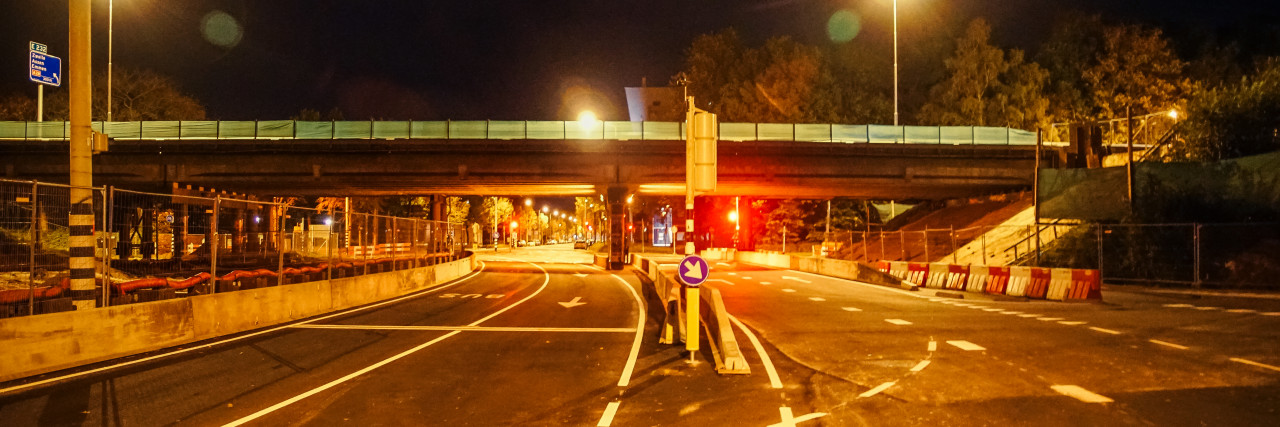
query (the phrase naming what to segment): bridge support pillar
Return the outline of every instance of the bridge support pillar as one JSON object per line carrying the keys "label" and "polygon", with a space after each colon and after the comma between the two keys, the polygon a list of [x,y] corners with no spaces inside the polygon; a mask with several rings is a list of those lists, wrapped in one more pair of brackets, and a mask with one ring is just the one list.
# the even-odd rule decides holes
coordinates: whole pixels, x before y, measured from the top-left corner
{"label": "bridge support pillar", "polygon": [[608,234],[607,239],[609,250],[608,270],[620,270],[626,265],[629,252],[629,244],[626,231],[628,213],[627,196],[629,190],[625,187],[609,187],[606,196],[608,212]]}

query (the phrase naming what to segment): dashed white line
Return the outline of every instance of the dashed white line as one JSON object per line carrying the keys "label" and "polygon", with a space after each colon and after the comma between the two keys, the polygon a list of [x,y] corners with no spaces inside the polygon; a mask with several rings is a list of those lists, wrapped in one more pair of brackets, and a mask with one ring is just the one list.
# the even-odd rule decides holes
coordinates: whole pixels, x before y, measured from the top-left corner
{"label": "dashed white line", "polygon": [[728,275],[732,276],[736,276],[738,274],[735,272],[727,272]]}
{"label": "dashed white line", "polygon": [[1237,358],[1229,358],[1229,360],[1240,363],[1246,364],[1263,368],[1275,371],[1280,372],[1280,367],[1278,367],[1249,360],[1245,359]]}
{"label": "dashed white line", "polygon": [[1193,307],[1192,305],[1188,304],[1165,304],[1162,306],[1170,308],[1188,308]]}
{"label": "dashed white line", "polygon": [[1214,310],[1218,310],[1223,309],[1220,307],[1193,307],[1197,310],[1206,311]]}
{"label": "dashed white line", "polygon": [[1042,318],[1037,318],[1037,320],[1044,321],[1058,321],[1063,320],[1063,318],[1055,317],[1040,317]]}
{"label": "dashed white line", "polygon": [[1181,350],[1187,350],[1189,347],[1176,344],[1168,342],[1152,339],[1150,339],[1149,342],[1164,346],[1165,346]]}
{"label": "dashed white line", "polygon": [[852,307],[842,307],[842,310],[850,312],[858,312],[862,311],[861,309]]}
{"label": "dashed white line", "polygon": [[909,371],[914,372],[919,372],[926,368],[930,363],[930,361],[928,360],[923,360],[920,362]]}
{"label": "dashed white line", "polygon": [[981,310],[988,312],[992,312],[1003,311],[1003,309],[997,308],[984,308]]}
{"label": "dashed white line", "polygon": [[1009,315],[1021,315],[1022,313],[1023,312],[1011,311],[1003,311],[1002,314]]}
{"label": "dashed white line", "polygon": [[1259,313],[1260,315],[1267,316],[1280,316],[1280,312],[1268,312],[1264,313]]}
{"label": "dashed white line", "polygon": [[732,267],[732,265],[727,263],[721,262],[717,262],[716,264],[721,266],[728,267]]}
{"label": "dashed white line", "polygon": [[895,325],[903,326],[908,325],[912,325],[912,322],[900,319],[884,319],[884,321]]}
{"label": "dashed white line", "polygon": [[748,276],[743,276],[742,278],[745,280],[752,280],[752,277]]}
{"label": "dashed white line", "polygon": [[951,340],[946,342],[951,345],[966,351],[981,351],[986,350],[985,348],[976,344],[967,341],[961,340]]}
{"label": "dashed white line", "polygon": [[787,288],[789,289],[782,289],[783,292],[792,293],[796,292],[796,290]]}
{"label": "dashed white line", "polygon": [[767,286],[772,284],[772,282],[765,281],[761,281],[760,284],[763,285]]}
{"label": "dashed white line", "polygon": [[937,351],[937,342],[932,340],[928,342],[928,350],[929,352],[933,352]]}
{"label": "dashed white line", "polygon": [[1099,332],[1104,333],[1115,335],[1117,335],[1121,334],[1121,332],[1113,330],[1097,327],[1089,327],[1089,329]]}
{"label": "dashed white line", "polygon": [[859,395],[859,398],[864,398],[873,396],[893,386],[897,382],[887,382],[882,384]]}
{"label": "dashed white line", "polygon": [[1087,403],[1109,403],[1114,401],[1104,396],[1092,392],[1076,385],[1053,385],[1051,387],[1054,391]]}
{"label": "dashed white line", "polygon": [[821,302],[826,301],[824,298],[820,297],[809,297],[809,300],[817,302]]}
{"label": "dashed white line", "polygon": [[619,400],[608,403],[608,404],[601,418],[597,424],[597,427],[607,427],[611,426],[611,424],[620,404]]}
{"label": "dashed white line", "polygon": [[1256,310],[1250,309],[1233,309],[1225,311],[1228,313],[1252,313],[1256,312]]}
{"label": "dashed white line", "polygon": [[1043,315],[1039,314],[1019,314],[1018,317],[1027,318],[1037,317],[1041,317]]}
{"label": "dashed white line", "polygon": [[1057,323],[1070,326],[1077,326],[1087,324],[1087,322],[1083,321],[1060,321]]}

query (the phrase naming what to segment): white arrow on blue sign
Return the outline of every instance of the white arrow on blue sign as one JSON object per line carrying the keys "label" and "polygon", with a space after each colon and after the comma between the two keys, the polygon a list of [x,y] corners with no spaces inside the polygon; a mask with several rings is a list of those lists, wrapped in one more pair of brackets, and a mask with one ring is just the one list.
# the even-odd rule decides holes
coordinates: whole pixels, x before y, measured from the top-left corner
{"label": "white arrow on blue sign", "polygon": [[678,272],[679,279],[685,284],[692,287],[700,286],[709,276],[709,265],[704,259],[696,255],[689,255],[682,259],[679,265]]}
{"label": "white arrow on blue sign", "polygon": [[31,81],[38,83],[58,87],[61,83],[61,59],[57,57],[47,54],[47,46],[34,42],[30,42],[29,61],[29,77]]}

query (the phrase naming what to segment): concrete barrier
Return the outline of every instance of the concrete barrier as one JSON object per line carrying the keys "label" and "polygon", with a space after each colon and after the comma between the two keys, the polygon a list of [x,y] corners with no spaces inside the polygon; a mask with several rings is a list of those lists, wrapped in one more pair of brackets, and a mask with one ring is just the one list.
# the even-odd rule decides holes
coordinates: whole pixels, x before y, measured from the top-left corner
{"label": "concrete barrier", "polygon": [[1050,277],[1045,298],[1049,300],[1060,301],[1064,300],[1071,286],[1072,278],[1073,274],[1071,269],[1056,269],[1050,269]]}
{"label": "concrete barrier", "polygon": [[[750,374],[750,369],[741,351],[718,289],[704,287],[700,293],[699,303],[704,310],[700,310],[701,320],[707,332],[715,360],[717,372],[723,374]],[[633,253],[633,263],[648,267],[646,274],[652,282],[658,299],[662,302],[664,311],[664,330],[670,325],[679,335],[680,341],[684,341],[685,334],[699,332],[683,330],[685,323],[682,317],[685,311],[683,304],[689,304],[684,299],[681,291],[682,287],[675,278],[673,270],[663,271],[659,268],[659,264],[645,258]],[[660,341],[665,344],[676,344],[674,340],[670,342]]]}
{"label": "concrete barrier", "polygon": [[0,352],[0,381],[5,381],[260,328],[374,302],[430,288],[469,274],[477,265],[473,255],[464,259],[433,266],[339,279],[312,282],[109,307],[97,309],[0,319],[0,341],[5,346]]}

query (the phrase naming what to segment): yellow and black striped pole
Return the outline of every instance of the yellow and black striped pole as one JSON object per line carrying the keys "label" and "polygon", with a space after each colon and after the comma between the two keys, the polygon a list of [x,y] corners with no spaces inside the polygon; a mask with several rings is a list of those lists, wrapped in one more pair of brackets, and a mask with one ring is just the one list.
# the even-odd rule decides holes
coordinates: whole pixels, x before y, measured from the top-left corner
{"label": "yellow and black striped pole", "polygon": [[95,280],[93,191],[92,184],[91,107],[91,0],[69,0],[69,58],[67,72],[70,95],[70,136],[69,140],[70,168],[69,262],[70,274],[70,294],[77,310],[94,308],[96,304]]}

